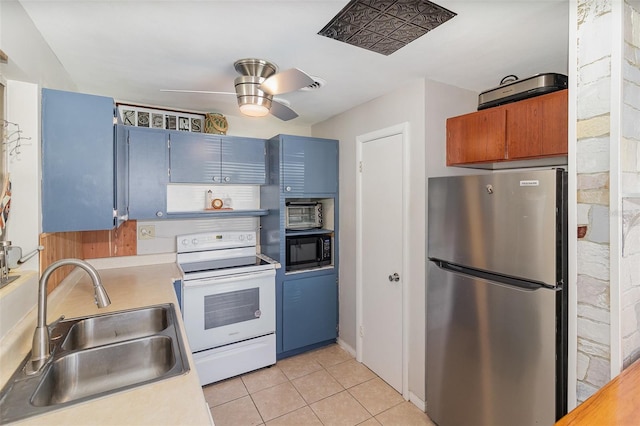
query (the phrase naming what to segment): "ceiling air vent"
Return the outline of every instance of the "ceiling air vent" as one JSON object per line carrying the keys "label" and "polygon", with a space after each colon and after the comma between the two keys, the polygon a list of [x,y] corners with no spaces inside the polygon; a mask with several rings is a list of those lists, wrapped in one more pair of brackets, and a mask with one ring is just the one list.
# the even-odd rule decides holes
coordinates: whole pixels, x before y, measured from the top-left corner
{"label": "ceiling air vent", "polygon": [[314,81],[313,83],[307,86],[300,89],[298,90],[305,91],[310,91],[317,90],[326,85],[326,81],[317,77],[311,76],[311,77]]}

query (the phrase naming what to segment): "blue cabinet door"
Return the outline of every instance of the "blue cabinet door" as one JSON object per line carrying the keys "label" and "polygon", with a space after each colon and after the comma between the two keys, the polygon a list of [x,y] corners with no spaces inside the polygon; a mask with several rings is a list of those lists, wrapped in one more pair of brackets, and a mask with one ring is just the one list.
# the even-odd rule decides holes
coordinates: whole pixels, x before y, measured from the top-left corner
{"label": "blue cabinet door", "polygon": [[176,183],[221,183],[221,141],[219,137],[209,135],[193,133],[173,131],[169,132],[170,142],[170,158],[171,174],[170,181]]}
{"label": "blue cabinet door", "polygon": [[282,157],[281,164],[283,176],[281,191],[287,196],[302,196],[320,194],[335,194],[338,189],[338,144],[336,140],[293,136],[281,136],[281,153]]}
{"label": "blue cabinet door", "polygon": [[168,182],[169,165],[168,146],[168,136],[164,130],[130,128],[128,132],[129,164],[129,219],[156,219],[166,217],[166,186]]}
{"label": "blue cabinet door", "polygon": [[266,153],[265,151],[266,141],[262,139],[235,137],[223,137],[221,142],[222,158],[221,162],[222,166],[221,176],[222,182],[232,184],[248,184],[263,185],[266,181]]}
{"label": "blue cabinet door", "polygon": [[124,221],[128,220],[128,198],[129,200],[128,187],[129,184],[128,179],[129,175],[128,170],[128,157],[127,134],[127,128],[123,125],[117,125],[115,138],[116,142],[115,147],[116,171],[115,181],[116,195],[116,223],[119,227]]}
{"label": "blue cabinet door", "polygon": [[114,154],[114,102],[112,98],[46,89],[42,90],[42,224],[43,232],[56,232],[112,229],[115,225],[114,221],[116,164]]}
{"label": "blue cabinet door", "polygon": [[310,277],[293,279],[285,278],[283,285],[282,337],[283,351],[288,351],[337,338],[337,293],[336,273],[325,275],[318,275]]}

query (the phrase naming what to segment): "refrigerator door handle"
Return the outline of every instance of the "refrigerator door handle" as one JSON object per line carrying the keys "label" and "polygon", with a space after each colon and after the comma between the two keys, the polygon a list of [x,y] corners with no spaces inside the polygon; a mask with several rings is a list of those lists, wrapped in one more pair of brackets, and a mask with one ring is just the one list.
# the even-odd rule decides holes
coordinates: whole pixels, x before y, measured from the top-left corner
{"label": "refrigerator door handle", "polygon": [[441,269],[491,281],[528,290],[535,290],[540,288],[561,289],[557,286],[546,284],[541,282],[525,280],[515,277],[492,273],[477,269],[463,266],[437,259],[429,259],[433,262]]}

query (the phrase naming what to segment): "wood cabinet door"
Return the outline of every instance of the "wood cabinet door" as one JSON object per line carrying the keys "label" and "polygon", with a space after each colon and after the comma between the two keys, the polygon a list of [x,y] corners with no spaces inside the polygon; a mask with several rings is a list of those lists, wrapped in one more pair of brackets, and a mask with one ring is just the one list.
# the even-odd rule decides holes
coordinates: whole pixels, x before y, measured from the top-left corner
{"label": "wood cabinet door", "polygon": [[498,161],[505,159],[505,146],[506,112],[504,107],[498,107],[447,119],[447,166],[462,164]]}
{"label": "wood cabinet door", "polygon": [[543,107],[542,118],[542,150],[541,155],[568,155],[568,90],[562,90],[544,96],[545,100]]}
{"label": "wood cabinet door", "polygon": [[507,114],[507,154],[509,159],[520,159],[563,154],[567,154],[567,127],[568,123],[567,100],[567,91],[563,90],[549,94],[510,104],[506,106]]}

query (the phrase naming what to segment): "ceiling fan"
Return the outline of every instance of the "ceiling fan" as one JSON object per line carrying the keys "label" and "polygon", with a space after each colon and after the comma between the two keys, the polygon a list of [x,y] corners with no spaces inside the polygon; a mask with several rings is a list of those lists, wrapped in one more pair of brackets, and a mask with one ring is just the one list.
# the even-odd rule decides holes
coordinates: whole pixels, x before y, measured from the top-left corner
{"label": "ceiling fan", "polygon": [[264,116],[270,113],[281,120],[286,121],[295,118],[299,115],[280,99],[273,96],[298,90],[314,84],[315,80],[299,69],[292,68],[278,73],[278,69],[276,65],[265,60],[252,58],[238,60],[234,64],[234,68],[240,75],[234,80],[235,92],[222,92],[208,91],[163,89],[164,92],[175,92],[213,94],[229,94],[236,95],[240,111],[245,115],[257,117]]}

